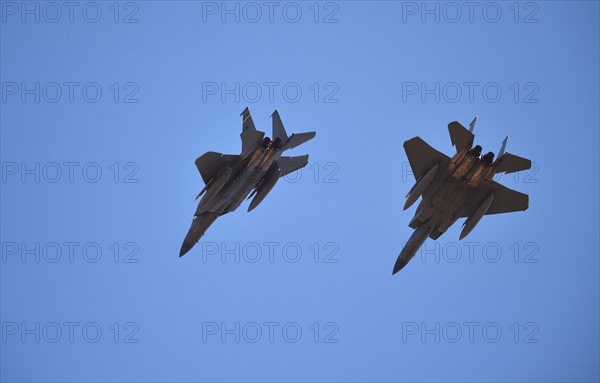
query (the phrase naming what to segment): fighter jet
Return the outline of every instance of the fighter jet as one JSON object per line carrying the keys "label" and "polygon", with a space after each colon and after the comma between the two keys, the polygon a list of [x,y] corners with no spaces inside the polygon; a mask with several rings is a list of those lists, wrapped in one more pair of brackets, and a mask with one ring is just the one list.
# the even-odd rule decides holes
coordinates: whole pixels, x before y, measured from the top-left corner
{"label": "fighter jet", "polygon": [[258,206],[275,185],[279,178],[306,166],[308,162],[308,155],[292,157],[281,156],[283,152],[300,145],[315,137],[316,132],[299,133],[288,136],[277,110],[272,114],[272,131],[273,139],[265,137],[265,133],[256,129],[248,107],[242,112],[242,131],[240,135],[242,142],[241,155],[230,155],[209,151],[196,159],[195,164],[205,184],[196,199],[204,194],[199,203],[193,218],[191,226],[185,238],[180,251],[180,257],[187,253],[199,240],[214,221],[220,216],[233,211],[239,207],[246,197],[254,197],[249,206],[248,211],[252,210]]}
{"label": "fighter jet", "polygon": [[405,142],[404,147],[413,173],[417,181],[407,194],[404,209],[409,208],[420,196],[422,199],[409,226],[415,230],[399,255],[393,269],[393,275],[401,270],[410,260],[428,237],[436,241],[458,218],[466,217],[460,237],[462,239],[468,235],[484,215],[523,211],[528,208],[528,195],[510,189],[492,180],[496,173],[511,173],[526,170],[531,167],[531,161],[506,152],[508,135],[503,142],[499,153],[495,161],[493,151],[481,156],[482,147],[478,145],[473,147],[474,137],[473,131],[478,117],[474,118],[468,130],[457,121],[449,123],[448,128],[452,144],[456,149],[456,154],[451,158],[434,149],[419,137],[415,137]]}

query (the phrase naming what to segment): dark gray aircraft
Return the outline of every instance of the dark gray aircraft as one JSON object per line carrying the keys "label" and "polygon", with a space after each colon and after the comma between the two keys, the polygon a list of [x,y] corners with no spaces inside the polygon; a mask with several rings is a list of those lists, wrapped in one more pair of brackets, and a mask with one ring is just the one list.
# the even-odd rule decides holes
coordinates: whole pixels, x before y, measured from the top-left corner
{"label": "dark gray aircraft", "polygon": [[195,163],[205,184],[196,199],[206,193],[200,201],[194,215],[192,223],[180,250],[180,257],[187,253],[199,240],[213,222],[220,216],[236,210],[249,194],[254,197],[250,204],[248,211],[252,210],[259,205],[281,177],[306,166],[308,159],[308,155],[289,157],[281,156],[284,151],[298,146],[315,137],[316,132],[293,134],[288,137],[277,109],[272,115],[272,129],[273,139],[265,137],[265,133],[257,130],[254,125],[248,106],[242,113],[242,133],[240,134],[242,142],[242,150],[240,155],[230,155],[214,152],[208,152],[196,159]]}
{"label": "dark gray aircraft", "polygon": [[528,209],[528,195],[509,189],[494,181],[493,176],[498,173],[511,173],[528,169],[532,166],[530,160],[506,152],[507,136],[495,161],[493,151],[481,156],[482,147],[478,145],[473,147],[474,136],[473,131],[477,117],[471,123],[468,130],[458,122],[454,121],[448,125],[452,145],[456,148],[457,153],[451,158],[435,150],[420,138],[415,137],[405,142],[404,147],[412,170],[417,181],[407,194],[404,210],[408,209],[421,195],[422,199],[409,226],[415,230],[398,257],[393,270],[394,275],[407,264],[428,237],[437,240],[458,218],[467,217],[459,239],[468,235],[484,215],[521,211]]}

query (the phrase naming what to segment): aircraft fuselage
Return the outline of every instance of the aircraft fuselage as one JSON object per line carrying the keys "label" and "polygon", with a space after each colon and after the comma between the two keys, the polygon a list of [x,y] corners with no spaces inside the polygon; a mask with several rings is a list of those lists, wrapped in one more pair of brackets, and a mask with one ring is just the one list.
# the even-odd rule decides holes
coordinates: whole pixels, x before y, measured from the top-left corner
{"label": "aircraft fuselage", "polygon": [[184,243],[195,244],[215,220],[219,216],[227,213],[236,210],[243,201],[265,175],[269,169],[280,157],[282,152],[278,147],[274,146],[270,140],[265,140],[230,169],[224,169],[218,177],[213,181],[198,205],[191,227],[186,236]]}
{"label": "aircraft fuselage", "polygon": [[469,149],[465,148],[451,159],[450,164],[434,179],[432,187],[425,193],[409,226],[415,229],[424,224],[428,227],[431,238],[436,239],[448,229],[460,217],[472,210],[479,201],[474,199],[479,182],[485,182],[485,178],[491,167],[478,157],[470,153]]}

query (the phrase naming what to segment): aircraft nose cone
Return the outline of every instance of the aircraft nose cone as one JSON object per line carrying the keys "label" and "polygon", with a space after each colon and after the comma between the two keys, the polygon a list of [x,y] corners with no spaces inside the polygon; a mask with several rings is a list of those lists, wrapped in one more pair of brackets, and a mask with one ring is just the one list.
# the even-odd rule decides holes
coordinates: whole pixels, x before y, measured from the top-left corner
{"label": "aircraft nose cone", "polygon": [[410,243],[410,239],[409,241],[402,250],[395,263],[392,275],[396,274],[398,272],[405,267],[414,256],[419,246],[415,246],[415,243]]}
{"label": "aircraft nose cone", "polygon": [[393,269],[392,275],[396,274],[398,272],[408,264],[408,261],[404,259],[403,255],[400,255],[397,259]]}
{"label": "aircraft nose cone", "polygon": [[194,245],[193,243],[189,243],[185,241],[184,241],[181,247],[179,257],[181,257],[191,250],[191,249]]}

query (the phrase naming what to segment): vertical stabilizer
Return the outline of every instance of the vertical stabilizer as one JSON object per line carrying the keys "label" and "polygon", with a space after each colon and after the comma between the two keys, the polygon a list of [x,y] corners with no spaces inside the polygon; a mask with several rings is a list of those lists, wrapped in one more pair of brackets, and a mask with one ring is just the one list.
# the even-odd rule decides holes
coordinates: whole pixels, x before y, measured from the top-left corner
{"label": "vertical stabilizer", "polygon": [[248,107],[246,107],[241,114],[242,118],[242,131],[240,135],[242,142],[242,154],[248,153],[256,148],[264,136],[264,132],[256,130],[250,111]]}
{"label": "vertical stabilizer", "polygon": [[469,126],[469,132],[471,132],[472,134],[473,131],[478,118],[476,115],[475,117],[472,121]]}
{"label": "vertical stabilizer", "polygon": [[275,110],[271,116],[272,118],[272,133],[273,139],[280,138],[281,142],[286,142],[288,138],[288,136],[286,132],[278,111],[278,109],[275,109]]}
{"label": "vertical stabilizer", "polygon": [[508,134],[504,140],[503,139],[502,145],[497,157],[499,159],[506,153],[506,149],[508,138],[509,140],[509,136]]}

